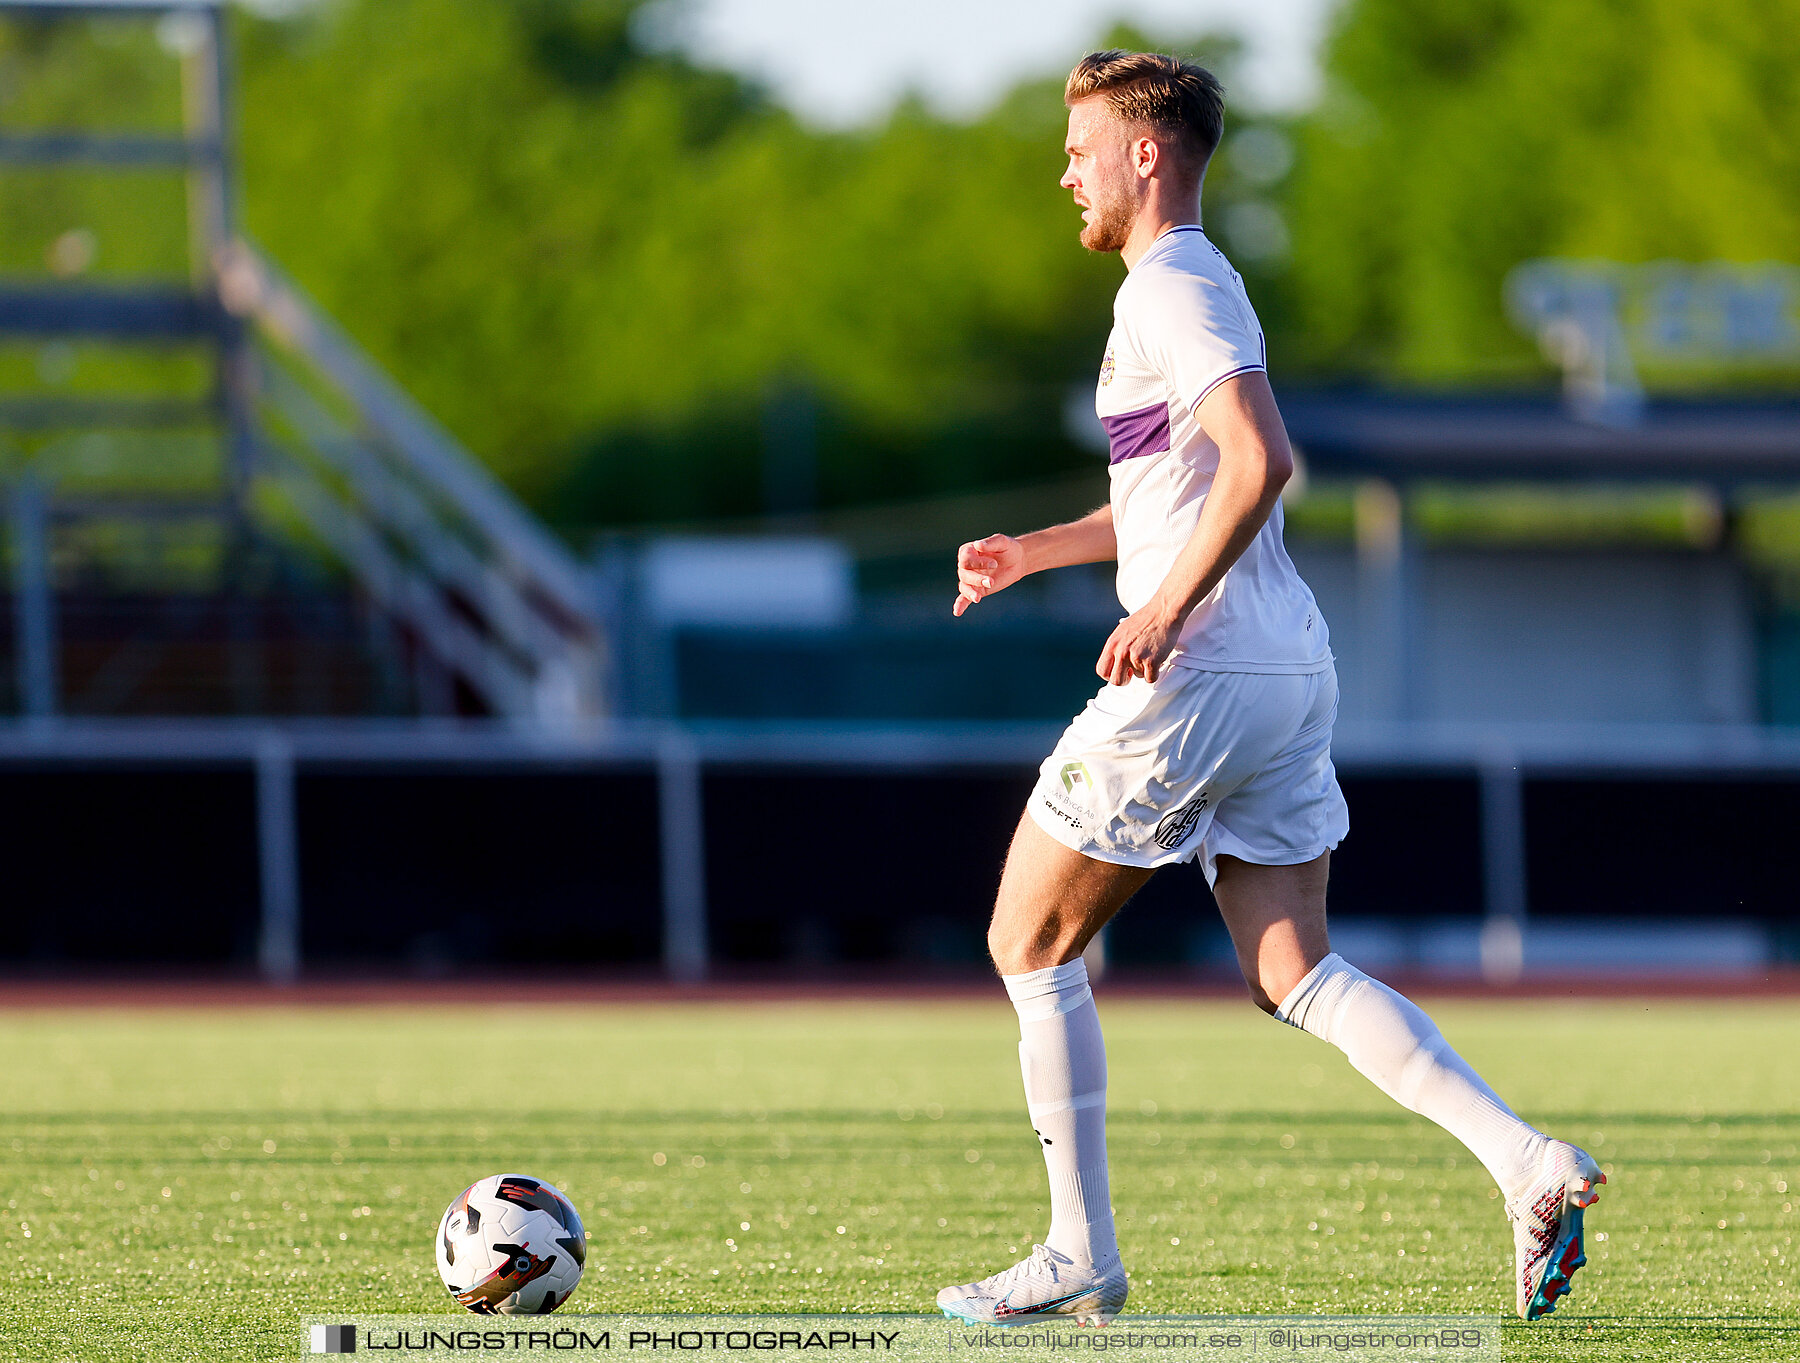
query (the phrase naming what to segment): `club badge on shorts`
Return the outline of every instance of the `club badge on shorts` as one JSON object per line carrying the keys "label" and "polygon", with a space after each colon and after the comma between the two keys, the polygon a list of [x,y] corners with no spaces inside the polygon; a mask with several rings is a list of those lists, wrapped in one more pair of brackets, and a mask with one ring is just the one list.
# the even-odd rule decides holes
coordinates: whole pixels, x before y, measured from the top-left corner
{"label": "club badge on shorts", "polygon": [[1154,842],[1166,850],[1173,850],[1180,846],[1192,833],[1201,815],[1209,805],[1209,793],[1202,791],[1196,799],[1164,816],[1159,822],[1153,835]]}

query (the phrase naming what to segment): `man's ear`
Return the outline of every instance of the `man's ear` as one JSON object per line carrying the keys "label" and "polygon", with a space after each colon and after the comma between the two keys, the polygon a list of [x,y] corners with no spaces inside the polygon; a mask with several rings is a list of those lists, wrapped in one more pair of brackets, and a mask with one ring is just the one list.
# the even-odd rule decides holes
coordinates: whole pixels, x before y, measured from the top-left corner
{"label": "man's ear", "polygon": [[1161,149],[1153,138],[1146,136],[1134,138],[1132,144],[1132,160],[1135,173],[1141,179],[1150,178],[1155,172],[1161,160]]}

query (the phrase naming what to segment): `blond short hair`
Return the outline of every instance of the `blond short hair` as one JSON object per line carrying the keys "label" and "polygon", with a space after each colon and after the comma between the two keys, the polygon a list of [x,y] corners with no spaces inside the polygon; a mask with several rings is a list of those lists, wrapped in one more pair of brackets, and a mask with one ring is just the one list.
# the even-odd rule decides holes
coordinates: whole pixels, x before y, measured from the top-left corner
{"label": "blond short hair", "polygon": [[1101,96],[1110,114],[1124,122],[1144,126],[1177,146],[1186,169],[1196,174],[1203,170],[1220,141],[1223,125],[1223,88],[1213,74],[1197,64],[1168,55],[1111,49],[1086,55],[1071,71],[1064,91],[1067,106],[1094,96]]}

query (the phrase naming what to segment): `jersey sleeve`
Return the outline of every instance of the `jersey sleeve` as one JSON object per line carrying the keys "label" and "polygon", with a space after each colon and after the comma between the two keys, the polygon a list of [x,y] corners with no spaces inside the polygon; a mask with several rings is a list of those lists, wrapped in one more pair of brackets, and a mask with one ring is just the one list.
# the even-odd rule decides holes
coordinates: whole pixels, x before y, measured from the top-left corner
{"label": "jersey sleeve", "polygon": [[1144,281],[1145,286],[1131,311],[1135,345],[1142,357],[1167,381],[1174,398],[1192,411],[1221,383],[1239,374],[1266,369],[1264,338],[1246,299],[1227,283],[1200,275],[1169,273]]}

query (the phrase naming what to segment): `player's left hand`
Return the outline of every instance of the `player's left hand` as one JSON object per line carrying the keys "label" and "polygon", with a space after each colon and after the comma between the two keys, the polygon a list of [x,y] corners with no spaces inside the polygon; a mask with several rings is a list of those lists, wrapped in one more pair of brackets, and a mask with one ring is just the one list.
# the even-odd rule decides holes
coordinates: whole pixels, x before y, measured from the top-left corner
{"label": "player's left hand", "polygon": [[1121,620],[1106,642],[1096,666],[1097,675],[1114,685],[1122,685],[1138,675],[1153,683],[1157,680],[1168,657],[1175,647],[1182,624],[1181,618],[1171,615],[1155,601]]}

